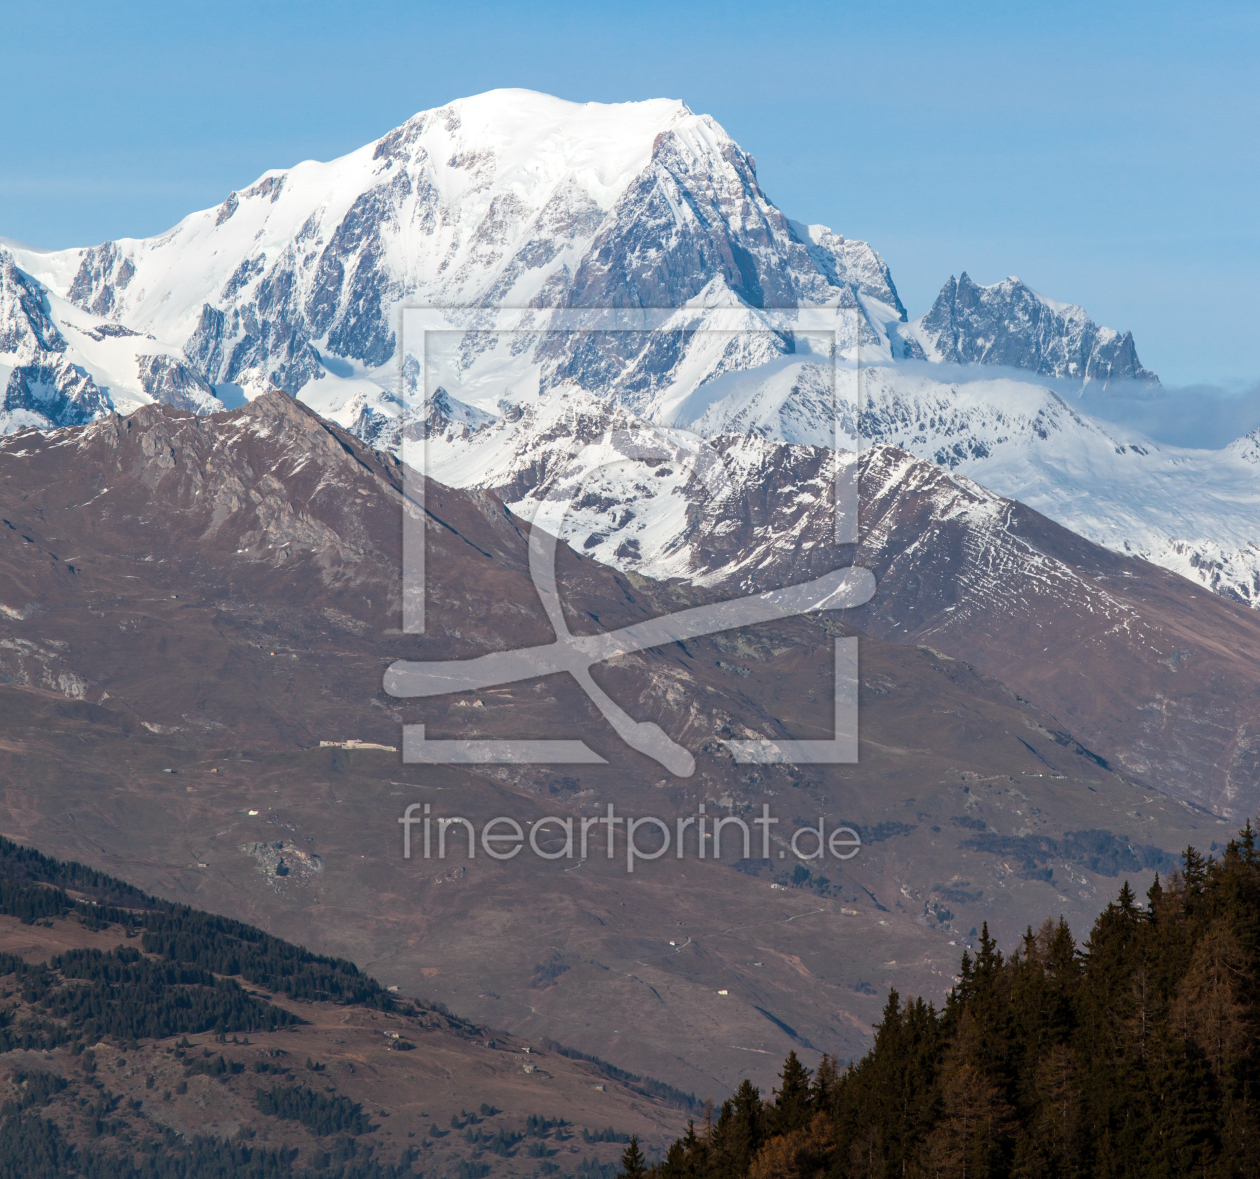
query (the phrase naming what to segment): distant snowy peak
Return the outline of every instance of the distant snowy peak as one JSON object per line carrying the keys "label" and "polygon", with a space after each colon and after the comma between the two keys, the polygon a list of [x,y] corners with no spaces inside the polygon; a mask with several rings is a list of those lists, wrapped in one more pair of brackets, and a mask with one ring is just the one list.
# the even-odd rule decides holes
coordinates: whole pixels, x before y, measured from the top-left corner
{"label": "distant snowy peak", "polygon": [[1140,364],[1131,333],[1096,325],[1081,306],[1060,303],[1042,296],[1014,276],[991,286],[979,286],[964,271],[960,279],[950,278],[927,313],[911,327],[928,360],[958,364],[991,364],[1027,370],[1041,375],[1106,385],[1123,380],[1158,383],[1158,377]]}
{"label": "distant snowy peak", "polygon": [[[627,186],[649,163],[657,139],[683,124],[705,122],[673,99],[611,105],[572,103],[528,91],[500,89],[419,114],[372,143],[328,163],[310,161],[272,173],[155,238],[105,243],[81,254],[66,295],[72,303],[181,343],[186,357],[211,384],[235,384],[252,396],[276,387],[295,394],[331,375],[355,374],[389,387],[397,341],[397,309],[404,300],[447,306],[557,306],[591,239]],[[318,407],[327,411],[343,398],[311,389]],[[361,380],[341,393],[367,392]]]}

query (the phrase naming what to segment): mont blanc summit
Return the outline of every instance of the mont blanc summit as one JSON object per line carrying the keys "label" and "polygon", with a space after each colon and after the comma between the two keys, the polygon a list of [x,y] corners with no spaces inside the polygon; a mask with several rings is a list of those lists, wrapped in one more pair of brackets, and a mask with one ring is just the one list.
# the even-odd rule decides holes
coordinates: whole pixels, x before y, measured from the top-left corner
{"label": "mont blanc summit", "polygon": [[[464,307],[670,306],[729,298],[752,307],[834,303],[863,308],[871,344],[887,336],[881,325],[906,318],[887,267],[869,245],[789,221],[759,188],[754,162],[713,119],[670,99],[613,105],[571,103],[526,91],[495,91],[417,115],[376,141],[335,161],[273,171],[155,238],[110,241],[87,249],[46,252],[12,247],[16,264],[44,289],[85,314],[162,341],[212,386],[235,385],[248,397],[278,387],[349,423],[364,405],[389,413],[397,381],[398,310],[406,304]],[[117,371],[110,389],[145,400],[139,375]]]}
{"label": "mont blanc summit", "polygon": [[[829,228],[790,220],[760,187],[754,159],[711,118],[674,99],[583,105],[524,90],[496,90],[426,111],[345,157],[274,170],[159,235],[55,252],[0,245],[0,430],[60,428],[157,401],[206,414],[278,388],[381,448],[396,446],[408,371],[403,362],[402,308],[446,306],[462,336],[436,414],[435,475],[459,486],[495,487],[518,508],[539,491],[541,475],[522,476],[522,456],[540,447],[558,418],[589,413],[600,429],[623,419],[651,431],[748,437],[730,455],[771,442],[827,448],[834,440],[830,366],[789,332],[757,331],[760,308],[837,308],[839,378],[863,397],[862,433],[1033,504],[1060,523],[1116,551],[1144,556],[1241,602],[1260,602],[1257,470],[1244,439],[1221,452],[1164,447],[1095,420],[1043,379],[1104,387],[1127,381],[1156,388],[1130,333],[1096,325],[1082,308],[1041,295],[1014,277],[989,286],[951,277],[928,312],[911,319],[885,262],[871,245]],[[548,335],[552,312],[602,308],[688,308],[688,331],[672,346],[627,335],[611,346],[592,337]],[[678,547],[666,559],[647,510],[623,528],[589,531],[600,558],[649,574],[687,575]],[[725,339],[705,330],[705,308],[746,311],[749,334]],[[517,330],[496,334],[479,330],[478,308],[517,310]]]}

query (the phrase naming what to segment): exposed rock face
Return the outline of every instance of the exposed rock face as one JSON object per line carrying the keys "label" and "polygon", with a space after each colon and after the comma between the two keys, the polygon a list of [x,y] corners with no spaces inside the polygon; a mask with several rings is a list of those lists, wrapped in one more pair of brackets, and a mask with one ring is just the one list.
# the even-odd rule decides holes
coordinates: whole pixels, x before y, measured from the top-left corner
{"label": "exposed rock face", "polygon": [[66,358],[67,342],[50,314],[47,298],[39,284],[16,266],[12,254],[0,248],[0,363],[8,362],[8,373],[0,408],[0,425],[11,429],[33,426],[39,428],[82,424],[107,411],[110,403],[89,373]]}
{"label": "exposed rock face", "polygon": [[165,355],[143,355],[138,358],[139,376],[143,390],[157,402],[200,414],[222,411],[225,407],[214,394],[213,389],[192,368],[173,357]]}
{"label": "exposed rock face", "polygon": [[788,224],[806,248],[815,266],[836,287],[848,286],[895,309],[901,322],[905,322],[908,316],[895,287],[887,263],[865,242],[848,239],[821,225],[805,225],[791,220]]}
{"label": "exposed rock face", "polygon": [[[567,308],[794,307],[808,303],[853,309],[860,324],[855,338],[838,340],[839,347],[883,345],[888,322],[905,315],[885,264],[865,243],[846,242],[826,228],[790,222],[761,191],[751,159],[711,118],[690,116],[656,137],[648,165],[623,192],[591,242],[562,298]],[[707,381],[733,369],[751,368],[794,349],[790,338],[761,337],[755,344],[737,337],[715,358],[705,357],[705,317],[697,313],[692,334],[649,337],[624,332],[611,337],[597,332],[603,318],[595,313],[585,320],[592,332],[545,338],[539,349],[545,387],[574,382],[622,401],[637,412],[651,414],[656,397],[678,381],[684,366],[701,364]]]}
{"label": "exposed rock face", "polygon": [[289,839],[261,842],[255,841],[243,846],[240,850],[256,861],[258,871],[278,886],[289,884],[306,886],[312,877],[322,873],[325,867],[322,857]]}
{"label": "exposed rock face", "polygon": [[958,364],[993,364],[1028,370],[1043,375],[1106,384],[1122,380],[1158,383],[1158,378],[1139,363],[1131,333],[1095,325],[1083,308],[1047,300],[1014,276],[991,286],[979,286],[964,272],[960,279],[949,278],[929,312],[917,322],[917,334],[929,359]]}
{"label": "exposed rock face", "polygon": [[99,316],[114,316],[119,309],[120,297],[126,290],[135,274],[133,259],[115,242],[106,242],[96,247],[82,251],[82,262],[65,296],[72,303]]}
{"label": "exposed rock face", "polygon": [[749,306],[779,308],[826,302],[858,291],[888,303],[904,314],[886,265],[865,243],[847,242],[822,226],[805,227],[789,221],[761,191],[751,158],[708,116],[691,116],[656,137],[648,166],[626,188],[594,237],[565,294],[564,305],[572,307],[680,307],[698,298],[715,280]]}
{"label": "exposed rock face", "polygon": [[88,373],[66,360],[67,342],[51,316],[48,300],[39,284],[16,266],[12,253],[0,248],[0,362],[9,361],[8,376],[0,408],[0,422],[7,420],[8,428],[61,426],[81,424],[108,410],[109,401]]}
{"label": "exposed rock face", "polygon": [[60,427],[83,424],[109,412],[110,401],[90,376],[58,355],[46,355],[35,363],[13,367],[10,374],[1,408],[19,426],[25,425],[39,428]]}
{"label": "exposed rock face", "polygon": [[18,361],[30,362],[43,353],[60,353],[65,351],[66,343],[51,316],[42,290],[38,283],[19,270],[10,252],[0,247],[0,354],[8,354]]}
{"label": "exposed rock face", "polygon": [[203,305],[193,333],[184,344],[183,354],[198,374],[205,378],[206,374],[217,374],[223,369],[223,349],[225,318],[224,312],[213,307],[208,303]]}

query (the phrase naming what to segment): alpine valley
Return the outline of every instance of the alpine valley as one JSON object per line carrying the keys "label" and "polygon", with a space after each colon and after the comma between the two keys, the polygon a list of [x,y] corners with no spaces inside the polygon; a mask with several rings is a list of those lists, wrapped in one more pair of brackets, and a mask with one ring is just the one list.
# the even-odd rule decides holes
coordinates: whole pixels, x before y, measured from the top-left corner
{"label": "alpine valley", "polygon": [[[1124,875],[1143,890],[1190,843],[1208,853],[1260,803],[1260,430],[1216,452],[1163,446],[1085,413],[1087,391],[1159,388],[1131,338],[1012,279],[988,286],[951,276],[931,308],[913,320],[871,245],[786,218],[758,186],[755,162],[710,118],[668,99],[605,107],[502,89],[425,112],[345,158],[273,171],[159,236],[50,252],[0,240],[0,817],[7,837],[353,961],[385,982],[524,1040],[552,1039],[696,1094],[722,1096],[747,1075],[767,1089],[786,1050],[860,1057],[888,986],[940,1000],[964,946],[984,923],[1005,943],[1053,910],[1085,929]],[[685,779],[622,747],[576,684],[562,675],[410,703],[385,695],[381,677],[392,660],[462,658],[551,639],[529,572],[528,522],[562,501],[559,584],[575,633],[599,631],[862,564],[880,584],[869,604],[655,648],[597,668],[599,686],[696,755]],[[629,875],[618,861],[404,861],[396,817],[414,800],[470,816],[594,816],[612,800],[624,814],[750,813],[770,800],[786,826],[853,824],[864,840],[856,859],[786,870],[779,860],[660,860]],[[830,737],[834,637],[860,637],[860,762],[841,766],[738,766],[724,739]],[[610,764],[557,767],[405,766],[397,754],[404,721],[442,736],[581,738]],[[429,545],[426,632],[403,634],[400,517],[421,520]],[[858,543],[836,544],[836,486],[853,476],[861,490]],[[438,309],[446,331],[428,348],[405,332],[408,307]],[[415,514],[399,456],[425,451],[425,512]],[[668,332],[606,330],[645,309],[668,311]],[[831,325],[822,335],[789,323],[802,308]]]}

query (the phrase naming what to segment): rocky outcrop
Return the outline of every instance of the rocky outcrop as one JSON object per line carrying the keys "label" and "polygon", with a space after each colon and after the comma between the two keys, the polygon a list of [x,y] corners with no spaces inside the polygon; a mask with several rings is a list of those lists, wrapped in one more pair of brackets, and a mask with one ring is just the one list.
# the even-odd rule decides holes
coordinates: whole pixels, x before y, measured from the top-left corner
{"label": "rocky outcrop", "polygon": [[917,336],[929,360],[959,364],[992,364],[1027,370],[1042,375],[1107,385],[1121,380],[1158,383],[1156,375],[1140,365],[1131,333],[1095,325],[1082,307],[1054,302],[1040,295],[1014,276],[991,286],[978,286],[964,271],[960,279],[950,277],[929,312],[916,323]]}
{"label": "rocky outcrop", "polygon": [[0,433],[25,427],[48,428],[82,424],[109,410],[109,399],[83,367],[75,364],[67,357],[67,341],[53,319],[46,295],[41,285],[17,267],[11,253],[0,249],[0,362],[11,364],[0,405]]}
{"label": "rocky outcrop", "polygon": [[214,394],[213,388],[191,367],[168,355],[142,355],[137,358],[139,379],[144,392],[158,402],[199,414],[215,413],[224,409],[224,405]]}
{"label": "rocky outcrop", "polygon": [[16,419],[15,424],[47,428],[81,425],[110,411],[109,400],[90,375],[53,353],[31,364],[17,366],[11,371],[5,391],[2,411]]}
{"label": "rocky outcrop", "polygon": [[127,289],[135,273],[134,260],[115,242],[110,241],[82,252],[82,263],[65,297],[71,302],[85,310],[101,316],[112,316],[118,311],[122,295]]}
{"label": "rocky outcrop", "polygon": [[18,268],[11,253],[0,248],[0,354],[6,354],[20,362],[30,362],[41,354],[65,352],[67,344],[53,320],[42,287]]}

